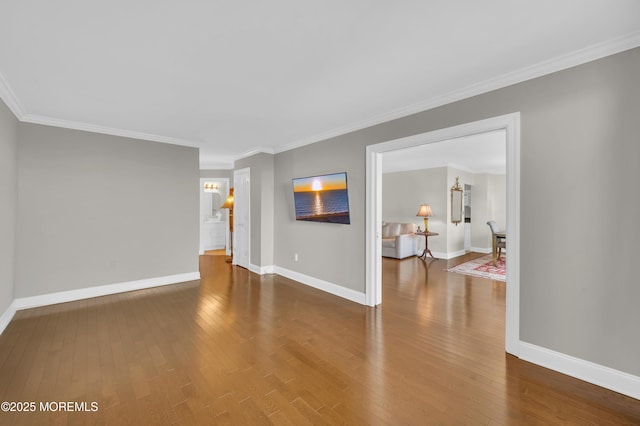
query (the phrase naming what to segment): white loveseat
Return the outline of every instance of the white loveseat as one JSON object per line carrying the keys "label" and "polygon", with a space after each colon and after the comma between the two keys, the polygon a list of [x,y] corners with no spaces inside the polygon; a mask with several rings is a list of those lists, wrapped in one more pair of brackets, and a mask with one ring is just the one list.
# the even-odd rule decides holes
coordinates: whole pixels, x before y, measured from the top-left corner
{"label": "white loveseat", "polygon": [[400,259],[416,255],[418,248],[418,236],[415,235],[416,229],[415,224],[411,223],[405,223],[383,222],[382,227],[382,256]]}

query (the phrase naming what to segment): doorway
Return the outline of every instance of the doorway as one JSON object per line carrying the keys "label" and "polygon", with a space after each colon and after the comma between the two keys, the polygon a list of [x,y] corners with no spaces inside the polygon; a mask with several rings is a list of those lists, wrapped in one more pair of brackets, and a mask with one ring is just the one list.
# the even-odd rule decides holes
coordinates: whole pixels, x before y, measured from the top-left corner
{"label": "doorway", "polygon": [[229,178],[200,178],[200,239],[199,254],[204,254],[206,251],[224,249],[228,244],[228,211],[220,208],[229,193]]}
{"label": "doorway", "polygon": [[519,237],[520,225],[519,221],[520,165],[520,113],[514,113],[505,115],[377,144],[366,147],[367,176],[366,181],[366,272],[365,295],[366,305],[376,306],[382,303],[381,211],[382,187],[382,153],[414,147],[426,144],[443,142],[452,139],[498,130],[506,130],[507,192],[507,228],[510,246],[507,262],[507,278],[505,348],[507,352],[517,356],[519,340]]}

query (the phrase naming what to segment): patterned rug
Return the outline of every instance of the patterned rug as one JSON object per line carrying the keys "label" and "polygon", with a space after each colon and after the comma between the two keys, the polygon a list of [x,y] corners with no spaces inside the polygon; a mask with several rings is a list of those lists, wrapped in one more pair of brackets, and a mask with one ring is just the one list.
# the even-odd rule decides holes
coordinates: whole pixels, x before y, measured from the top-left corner
{"label": "patterned rug", "polygon": [[506,282],[506,256],[503,254],[495,266],[493,266],[491,254],[460,264],[446,271],[469,275]]}

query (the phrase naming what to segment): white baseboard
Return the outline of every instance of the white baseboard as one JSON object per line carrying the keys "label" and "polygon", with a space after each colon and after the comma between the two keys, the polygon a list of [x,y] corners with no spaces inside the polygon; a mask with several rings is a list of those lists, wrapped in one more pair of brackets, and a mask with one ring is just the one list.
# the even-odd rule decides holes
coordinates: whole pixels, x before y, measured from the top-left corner
{"label": "white baseboard", "polygon": [[351,289],[310,276],[293,271],[275,265],[274,272],[277,274],[323,291],[346,299],[360,304],[365,305],[366,301],[365,294]]}
{"label": "white baseboard", "polygon": [[568,355],[521,341],[519,344],[519,358],[550,369],[614,391],[628,396],[640,400],[640,377],[587,361]]}
{"label": "white baseboard", "polygon": [[250,271],[260,275],[271,274],[275,273],[274,272],[275,266],[273,265],[262,266],[262,267],[255,265],[251,264],[250,263],[249,268]]}
{"label": "white baseboard", "polygon": [[492,252],[492,248],[476,247],[471,247],[470,250],[472,252],[487,254],[493,253]]}
{"label": "white baseboard", "polygon": [[434,251],[433,254],[435,258],[440,259],[444,259],[446,260],[454,258],[460,256],[464,255],[466,253],[465,250],[458,250],[460,251],[452,252],[440,252]]}
{"label": "white baseboard", "polygon": [[161,277],[92,287],[66,291],[22,298],[14,299],[12,303],[0,317],[0,335],[4,331],[18,310],[26,309],[62,303],[96,297],[155,287],[179,283],[188,281],[199,280],[200,276],[199,272],[192,272]]}
{"label": "white baseboard", "polygon": [[2,334],[12,319],[15,314],[16,310],[16,309],[13,302],[0,317],[0,334]]}
{"label": "white baseboard", "polygon": [[166,276],[99,286],[85,288],[53,293],[15,299],[12,305],[15,310],[19,310],[73,301],[102,296],[161,286],[196,280],[200,279],[200,272],[192,272]]}

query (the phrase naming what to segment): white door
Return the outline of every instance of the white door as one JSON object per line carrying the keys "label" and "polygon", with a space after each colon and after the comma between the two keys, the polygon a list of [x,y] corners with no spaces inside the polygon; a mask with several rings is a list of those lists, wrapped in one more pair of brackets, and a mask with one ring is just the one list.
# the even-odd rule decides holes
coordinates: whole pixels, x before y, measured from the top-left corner
{"label": "white door", "polygon": [[246,168],[234,171],[234,233],[233,237],[234,241],[233,247],[234,255],[233,253],[234,264],[249,269],[250,261],[250,169]]}

